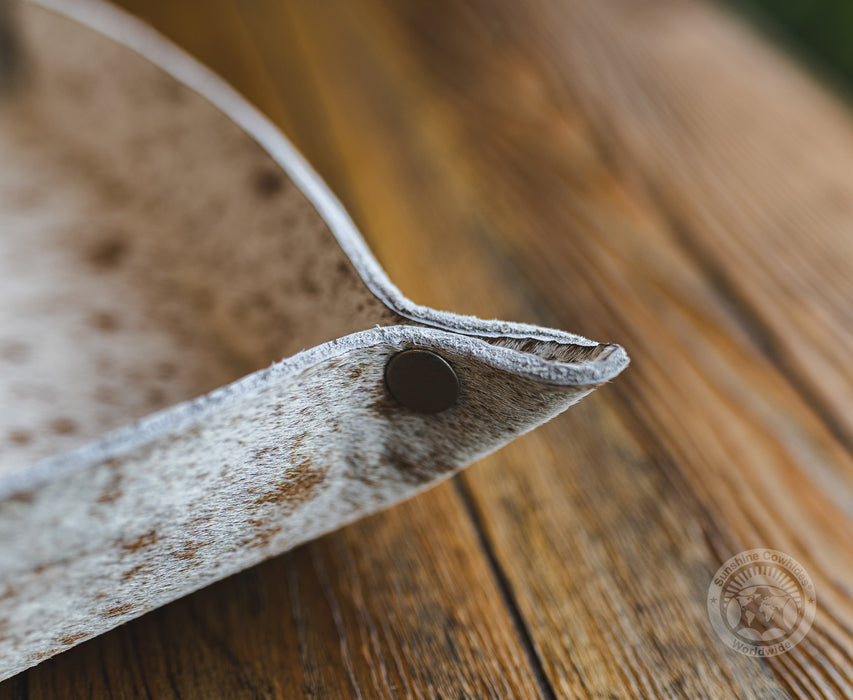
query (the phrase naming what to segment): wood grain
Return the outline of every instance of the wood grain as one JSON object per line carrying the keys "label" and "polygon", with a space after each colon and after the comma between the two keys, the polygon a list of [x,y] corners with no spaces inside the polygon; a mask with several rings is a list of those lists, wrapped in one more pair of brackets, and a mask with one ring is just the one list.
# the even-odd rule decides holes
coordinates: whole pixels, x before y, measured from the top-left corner
{"label": "wood grain", "polygon": [[[625,344],[635,363],[619,383],[429,494],[162,609],[0,686],[0,697],[212,697],[402,697],[843,697],[853,695],[853,489],[850,285],[853,278],[850,117],[846,109],[722,12],[696,2],[543,0],[519,5],[493,2],[293,3],[219,1],[220,14],[183,1],[132,6],[220,71],[283,126],[352,212],[391,276],[415,300],[443,308],[550,324]],[[811,633],[794,651],[763,663],[730,652],[716,639],[704,613],[706,588],[719,563],[738,550],[760,546],[782,549],[805,565],[818,587],[818,615]]]}

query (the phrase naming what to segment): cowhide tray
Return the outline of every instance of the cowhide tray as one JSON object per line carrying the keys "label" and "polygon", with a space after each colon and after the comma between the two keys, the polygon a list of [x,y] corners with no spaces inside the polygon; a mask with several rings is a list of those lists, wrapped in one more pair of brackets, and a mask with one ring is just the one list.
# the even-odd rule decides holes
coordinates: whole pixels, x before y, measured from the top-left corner
{"label": "cowhide tray", "polygon": [[0,670],[0,679],[180,596],[425,489],[557,414],[624,369],[628,360],[622,348],[543,328],[465,317],[418,306],[401,295],[377,264],[339,203],[284,137],[230,88],[136,20],[98,2],[55,0],[21,8],[28,71],[23,85],[0,103]]}

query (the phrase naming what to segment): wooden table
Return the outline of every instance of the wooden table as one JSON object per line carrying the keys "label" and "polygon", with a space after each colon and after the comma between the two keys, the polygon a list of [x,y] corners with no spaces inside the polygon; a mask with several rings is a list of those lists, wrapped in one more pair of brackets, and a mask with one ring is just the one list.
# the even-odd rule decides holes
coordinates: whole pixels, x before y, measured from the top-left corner
{"label": "wooden table", "polygon": [[[563,416],[426,494],[156,611],[0,685],[0,700],[45,698],[534,697],[850,697],[853,693],[853,126],[849,110],[737,21],[694,0],[569,0],[434,2],[227,0],[122,1],[223,75],[280,124],[343,200],[393,279],[416,301],[462,312],[542,323],[625,344],[634,361],[624,376]],[[761,661],[734,653],[717,639],[705,613],[708,584],[723,560],[752,546],[779,549],[802,562],[818,588],[817,616],[809,634],[792,652]]]}

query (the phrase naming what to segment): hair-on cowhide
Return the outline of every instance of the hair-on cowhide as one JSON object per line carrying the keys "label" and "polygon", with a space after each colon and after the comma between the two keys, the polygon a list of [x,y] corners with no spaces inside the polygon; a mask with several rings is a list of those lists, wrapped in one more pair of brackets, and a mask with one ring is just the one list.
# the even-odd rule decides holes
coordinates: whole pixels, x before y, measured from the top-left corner
{"label": "hair-on cowhide", "polygon": [[[52,1],[21,8],[28,79],[0,101],[0,652],[0,678],[8,677],[93,635],[364,515],[417,493],[559,413],[627,366],[624,350],[558,331],[449,314],[414,305],[391,284],[332,195],[283,137],[227,86],[133,19],[97,1]],[[382,380],[389,357],[409,347],[431,350],[452,364],[462,386],[456,405],[435,415],[415,413],[393,399]]]}

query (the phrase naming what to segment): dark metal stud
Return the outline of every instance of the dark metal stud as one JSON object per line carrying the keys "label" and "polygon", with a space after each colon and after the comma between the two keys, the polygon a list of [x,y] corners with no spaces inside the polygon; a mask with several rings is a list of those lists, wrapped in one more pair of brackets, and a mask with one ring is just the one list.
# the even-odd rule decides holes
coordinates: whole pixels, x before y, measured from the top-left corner
{"label": "dark metal stud", "polygon": [[412,349],[400,352],[390,359],[385,370],[385,382],[390,393],[399,403],[413,411],[428,414],[434,414],[446,410],[455,404],[458,398],[460,386],[456,373],[447,361],[435,353],[427,350]]}

